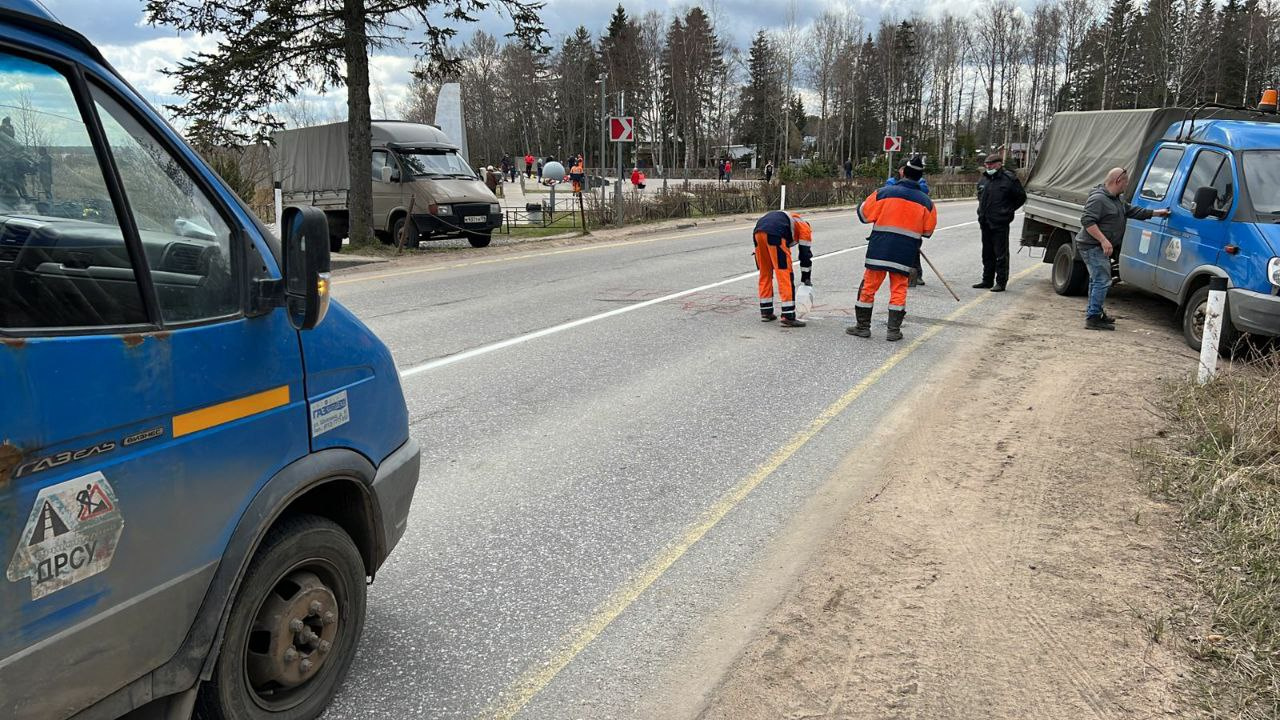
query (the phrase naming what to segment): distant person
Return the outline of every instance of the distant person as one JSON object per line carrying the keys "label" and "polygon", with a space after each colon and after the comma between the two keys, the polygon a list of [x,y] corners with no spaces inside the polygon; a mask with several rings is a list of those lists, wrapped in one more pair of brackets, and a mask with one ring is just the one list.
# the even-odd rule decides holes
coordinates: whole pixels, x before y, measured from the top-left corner
{"label": "distant person", "polygon": [[47,147],[41,147],[37,159],[37,171],[38,179],[42,189],[44,198],[48,200],[52,200],[52,186],[53,182],[52,173],[52,160]]}
{"label": "distant person", "polygon": [[1026,194],[1020,182],[1013,173],[1003,169],[1003,158],[998,154],[990,154],[984,161],[985,170],[977,185],[978,204],[977,213],[981,231],[983,272],[981,281],[972,286],[977,289],[988,289],[992,292],[1005,292],[1009,274],[1009,243],[1010,227],[1016,212],[1026,202]]}
{"label": "distant person", "polygon": [[787,327],[805,327],[806,323],[796,318],[793,262],[790,248],[798,244],[802,284],[811,285],[812,251],[812,226],[798,214],[777,210],[767,213],[758,220],[753,231],[755,260],[759,273],[758,292],[762,322],[770,322],[777,319],[774,309],[774,286],[776,282],[782,317],[781,325]]}
{"label": "distant person", "polygon": [[543,162],[540,158],[536,164],[536,171],[538,184],[542,184],[543,176]]}
{"label": "distant person", "polygon": [[732,179],[732,175],[733,165],[730,159],[725,159],[725,179],[726,185],[730,184]]}
{"label": "distant person", "polygon": [[509,155],[504,154],[500,162],[501,174],[501,178],[503,182],[506,182],[511,169],[512,169],[512,162]]}
{"label": "distant person", "polygon": [[11,138],[15,138],[16,136],[15,129],[9,116],[5,116],[0,122],[0,131]]}
{"label": "distant person", "polygon": [[575,194],[581,193],[585,179],[585,170],[581,154],[575,160],[569,171],[569,175],[572,185],[572,189]]}
{"label": "distant person", "polygon": [[1084,206],[1081,221],[1082,228],[1075,237],[1075,247],[1089,274],[1089,288],[1085,327],[1092,330],[1115,330],[1115,320],[1105,313],[1103,305],[1112,280],[1111,258],[1117,245],[1123,238],[1128,218],[1147,220],[1153,217],[1169,217],[1170,209],[1151,210],[1134,206],[1126,202],[1122,196],[1128,184],[1128,172],[1123,168],[1113,168],[1108,173],[1103,183],[1092,190]]}
{"label": "distant person", "polygon": [[857,210],[858,219],[873,226],[865,254],[865,270],[855,306],[856,325],[846,329],[847,334],[869,339],[876,294],[886,277],[890,279],[891,292],[889,301],[886,340],[891,342],[901,340],[910,271],[917,266],[921,241],[933,234],[937,223],[937,211],[928,195],[920,188],[919,182],[923,175],[923,159],[913,156],[905,166],[902,179],[895,184],[887,184],[870,195]]}
{"label": "distant person", "polygon": [[525,161],[525,165],[526,179],[532,179],[534,171],[535,159],[531,153],[527,153],[524,159]]}
{"label": "distant person", "polygon": [[774,174],[774,167],[772,161],[768,161],[764,169],[764,179],[766,184],[771,184],[772,179]]}
{"label": "distant person", "polygon": [[643,190],[645,187],[645,175],[640,170],[638,166],[635,166],[631,172],[630,181],[633,186],[636,190]]}
{"label": "distant person", "polygon": [[852,180],[853,172],[853,165],[850,158],[846,158],[843,164],[844,176],[845,180]]}
{"label": "distant person", "polygon": [[501,179],[494,167],[490,165],[485,168],[484,177],[484,181],[489,190],[496,195],[501,184]]}

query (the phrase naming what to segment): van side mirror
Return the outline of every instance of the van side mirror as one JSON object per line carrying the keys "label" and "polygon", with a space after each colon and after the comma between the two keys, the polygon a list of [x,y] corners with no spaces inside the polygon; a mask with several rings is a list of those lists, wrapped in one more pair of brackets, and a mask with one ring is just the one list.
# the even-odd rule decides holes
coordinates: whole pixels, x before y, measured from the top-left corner
{"label": "van side mirror", "polygon": [[1218,198],[1218,193],[1215,188],[1206,186],[1197,189],[1194,196],[1192,208],[1192,214],[1195,219],[1202,219],[1212,216],[1217,217],[1221,217],[1221,213],[1215,209]]}
{"label": "van side mirror", "polygon": [[290,206],[284,210],[282,217],[284,254],[285,304],[292,326],[297,330],[308,330],[317,326],[326,316],[330,297],[330,261],[329,236],[326,217],[322,211],[313,207]]}

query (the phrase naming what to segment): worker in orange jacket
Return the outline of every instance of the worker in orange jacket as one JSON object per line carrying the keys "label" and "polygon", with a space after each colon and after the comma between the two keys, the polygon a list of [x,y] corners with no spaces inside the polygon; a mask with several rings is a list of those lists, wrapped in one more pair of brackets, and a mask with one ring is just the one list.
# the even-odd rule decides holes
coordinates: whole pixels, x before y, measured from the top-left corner
{"label": "worker in orange jacket", "polygon": [[759,294],[761,321],[769,322],[777,319],[773,301],[775,279],[781,306],[782,325],[786,327],[803,327],[807,324],[797,319],[795,308],[795,291],[791,247],[799,245],[799,260],[801,268],[801,283],[811,286],[812,253],[811,249],[812,231],[810,224],[797,214],[779,210],[767,213],[757,221],[754,231],[755,259],[759,273]]}
{"label": "worker in orange jacket", "polygon": [[905,307],[910,272],[919,264],[919,252],[922,241],[934,232],[937,222],[937,211],[927,193],[922,189],[923,161],[917,155],[908,161],[898,182],[884,186],[868,197],[858,209],[859,221],[873,225],[866,252],[865,270],[855,307],[856,324],[846,329],[847,334],[870,338],[875,296],[886,277],[890,278],[890,294],[886,340],[897,341],[902,339],[901,327],[906,313]]}

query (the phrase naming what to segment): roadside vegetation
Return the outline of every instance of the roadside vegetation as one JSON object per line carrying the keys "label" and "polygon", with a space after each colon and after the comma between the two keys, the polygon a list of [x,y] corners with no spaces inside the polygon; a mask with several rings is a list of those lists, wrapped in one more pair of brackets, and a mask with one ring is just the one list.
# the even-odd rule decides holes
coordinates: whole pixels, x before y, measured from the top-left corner
{"label": "roadside vegetation", "polygon": [[1151,491],[1178,504],[1187,544],[1187,565],[1209,601],[1204,608],[1190,613],[1205,629],[1188,637],[1185,647],[1198,662],[1191,690],[1195,702],[1213,718],[1255,719],[1280,717],[1280,360],[1273,356],[1237,365],[1202,387],[1190,381],[1173,385],[1159,409],[1168,424],[1161,437],[1140,450]]}

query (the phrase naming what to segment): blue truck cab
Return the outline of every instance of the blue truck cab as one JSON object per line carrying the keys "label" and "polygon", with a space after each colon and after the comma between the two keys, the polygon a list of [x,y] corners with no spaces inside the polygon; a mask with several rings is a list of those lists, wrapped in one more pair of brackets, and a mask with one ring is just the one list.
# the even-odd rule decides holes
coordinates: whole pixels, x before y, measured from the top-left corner
{"label": "blue truck cab", "polygon": [[208,166],[106,62],[89,41],[60,23],[35,2],[0,2],[0,564],[0,719],[21,720],[120,718],[316,718],[350,668],[365,618],[366,587],[404,532],[420,464],[397,372],[388,349],[345,308],[328,300],[328,234],[323,214],[313,208],[288,208],[278,241]]}
{"label": "blue truck cab", "polygon": [[[1186,343],[1200,348],[1211,277],[1227,279],[1227,313],[1219,348],[1227,353],[1243,333],[1272,337],[1280,336],[1280,125],[1272,104],[1267,111],[1205,107],[1183,110],[1117,111],[1093,113],[1063,113],[1062,131],[1052,125],[1042,150],[1050,157],[1031,171],[1022,244],[1046,247],[1045,262],[1054,262],[1054,287],[1061,295],[1082,293],[1088,276],[1071,247],[1070,237],[1080,230],[1078,199],[1088,172],[1099,184],[1109,166],[1128,167],[1131,179],[1125,199],[1138,208],[1171,210],[1169,218],[1128,219],[1124,238],[1113,258],[1115,273],[1122,282],[1176,302]],[[1064,147],[1069,139],[1095,138]],[[1100,143],[1098,136],[1115,138]]]}

